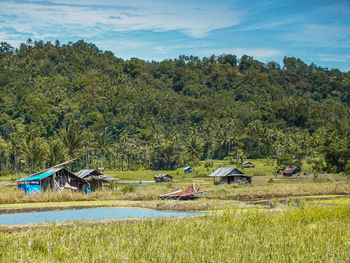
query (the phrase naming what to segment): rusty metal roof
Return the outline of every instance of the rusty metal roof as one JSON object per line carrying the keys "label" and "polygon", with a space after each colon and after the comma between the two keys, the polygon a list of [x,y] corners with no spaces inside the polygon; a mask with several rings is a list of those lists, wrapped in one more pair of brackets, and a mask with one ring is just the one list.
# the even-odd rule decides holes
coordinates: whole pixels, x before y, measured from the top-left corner
{"label": "rusty metal roof", "polygon": [[236,168],[234,167],[223,167],[219,168],[209,175],[211,177],[217,177],[234,176],[246,176],[245,174]]}
{"label": "rusty metal roof", "polygon": [[281,171],[283,174],[291,174],[296,172],[297,170],[297,168],[287,168]]}

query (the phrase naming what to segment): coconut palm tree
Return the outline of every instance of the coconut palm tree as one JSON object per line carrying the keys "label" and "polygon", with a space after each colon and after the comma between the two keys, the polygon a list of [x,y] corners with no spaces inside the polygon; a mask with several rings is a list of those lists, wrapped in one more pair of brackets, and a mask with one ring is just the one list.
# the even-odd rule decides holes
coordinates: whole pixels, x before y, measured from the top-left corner
{"label": "coconut palm tree", "polygon": [[85,142],[88,138],[84,132],[82,132],[82,130],[80,126],[77,122],[71,122],[65,129],[61,129],[59,132],[60,137],[63,143],[68,150],[68,152],[70,159],[73,159],[77,151],[83,146]]}
{"label": "coconut palm tree", "polygon": [[48,146],[46,140],[43,138],[38,137],[34,137],[32,134],[28,133],[27,135],[20,140],[19,144],[20,152],[23,153],[27,160],[29,164],[31,172],[35,171],[43,160],[44,160],[47,154],[48,150]]}
{"label": "coconut palm tree", "polygon": [[48,156],[49,164],[50,166],[54,166],[56,164],[66,161],[68,153],[67,154],[67,150],[60,138],[55,138],[57,139],[50,138],[48,142],[49,149]]}
{"label": "coconut palm tree", "polygon": [[201,158],[203,154],[203,143],[201,139],[202,138],[197,137],[199,136],[195,134],[189,138],[185,147],[185,152],[190,162],[193,166],[196,165]]}
{"label": "coconut palm tree", "polygon": [[100,166],[103,167],[104,159],[105,159],[105,155],[109,150],[112,145],[113,142],[111,138],[107,132],[106,131],[103,133],[96,134],[94,144],[93,142],[93,147],[100,152],[100,162],[101,160]]}

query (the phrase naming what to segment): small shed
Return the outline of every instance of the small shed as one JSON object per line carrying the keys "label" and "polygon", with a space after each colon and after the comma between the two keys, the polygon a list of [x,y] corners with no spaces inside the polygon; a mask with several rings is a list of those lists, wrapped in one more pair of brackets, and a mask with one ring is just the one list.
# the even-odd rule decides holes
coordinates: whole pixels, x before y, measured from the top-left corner
{"label": "small shed", "polygon": [[287,168],[283,170],[280,172],[284,174],[282,175],[288,177],[291,176],[297,176],[297,168]]}
{"label": "small shed", "polygon": [[247,161],[243,163],[241,167],[244,168],[252,168],[256,166],[252,163],[248,161]]}
{"label": "small shed", "polygon": [[190,166],[184,168],[184,173],[191,173],[192,171],[192,167]]}
{"label": "small shed", "polygon": [[241,171],[234,167],[220,167],[208,176],[213,177],[214,181],[214,184],[220,184],[225,183],[229,184],[233,183],[238,184],[246,184],[251,183],[252,179],[251,176],[248,176]]}
{"label": "small shed", "polygon": [[156,183],[161,182],[171,182],[173,181],[173,177],[167,174],[158,174],[160,175],[156,175],[155,174],[154,179]]}
{"label": "small shed", "polygon": [[98,170],[90,169],[83,169],[76,173],[77,176],[89,182],[91,189],[91,191],[95,191],[96,190],[101,189],[104,183],[108,183],[117,181],[118,179],[104,175],[99,171]]}
{"label": "small shed", "polygon": [[90,191],[90,187],[87,181],[77,176],[64,167],[54,167],[56,168],[51,168],[43,172],[37,173],[25,178],[17,180],[18,186],[20,190],[24,190],[29,196],[32,193],[38,193],[50,189],[54,191],[61,191],[64,189],[71,189],[76,190],[83,191],[88,194]]}

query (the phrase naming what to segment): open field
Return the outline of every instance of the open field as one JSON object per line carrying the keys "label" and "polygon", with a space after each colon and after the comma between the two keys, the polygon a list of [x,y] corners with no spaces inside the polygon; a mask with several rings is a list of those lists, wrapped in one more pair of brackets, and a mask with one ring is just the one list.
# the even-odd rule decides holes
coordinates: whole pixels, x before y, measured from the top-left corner
{"label": "open field", "polygon": [[350,207],[302,207],[288,208],[272,211],[227,209],[205,216],[187,218],[126,221],[112,222],[107,224],[89,225],[82,223],[74,223],[64,227],[53,224],[50,228],[37,228],[15,233],[0,233],[0,262],[178,262],[350,262]]}
{"label": "open field", "polygon": [[135,184],[135,190],[124,194],[119,186],[118,190],[112,189],[105,189],[100,191],[92,192],[89,196],[79,192],[74,192],[70,190],[66,190],[62,193],[48,192],[44,192],[37,195],[27,195],[22,191],[18,191],[16,186],[1,188],[0,204],[23,203],[48,202],[94,201],[111,200],[123,200],[146,201],[158,200],[158,196],[174,189],[185,189],[192,181],[200,186],[202,191],[204,191],[211,194],[201,199],[234,200],[253,200],[277,198],[282,198],[292,196],[308,196],[331,195],[342,195],[350,193],[350,183],[346,177],[337,175],[332,176],[338,183],[328,179],[328,175],[321,175],[315,182],[311,176],[301,176],[293,178],[288,178],[269,176],[253,176],[253,183],[250,185],[214,185],[212,179],[207,177],[194,178],[190,176],[183,178],[175,178],[173,183],[143,184]]}
{"label": "open field", "polygon": [[[312,176],[300,176],[291,178],[275,177],[272,173],[273,165],[271,160],[253,160],[257,167],[243,170],[249,175],[253,176],[253,183],[249,185],[214,185],[208,174],[220,166],[231,166],[227,163],[216,161],[211,168],[205,168],[203,163],[190,174],[184,174],[182,169],[171,171],[151,171],[147,170],[115,172],[105,172],[124,181],[152,181],[155,174],[166,173],[174,175],[174,182],[170,183],[135,184],[134,191],[124,193],[121,185],[117,189],[104,189],[87,195],[69,190],[59,193],[49,191],[28,196],[14,186],[1,188],[0,201],[0,213],[5,213],[97,207],[132,207],[168,210],[207,211],[206,215],[183,218],[161,219],[134,219],[61,223],[50,223],[22,226],[1,226],[0,231],[0,262],[191,262],[348,262],[350,258],[350,213],[349,202],[350,182],[346,177],[339,175],[332,175],[336,182],[327,175],[320,175],[315,182]],[[192,182],[199,183],[201,190],[211,194],[198,199],[189,201],[158,200],[158,196],[174,189],[185,188]],[[1,178],[0,185],[5,185],[17,178],[13,175]]]}

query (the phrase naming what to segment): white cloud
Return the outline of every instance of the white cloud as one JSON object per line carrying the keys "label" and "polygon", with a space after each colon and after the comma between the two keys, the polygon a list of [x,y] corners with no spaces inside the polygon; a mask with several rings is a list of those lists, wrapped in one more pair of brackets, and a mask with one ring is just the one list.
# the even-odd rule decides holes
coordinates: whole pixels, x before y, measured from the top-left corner
{"label": "white cloud", "polygon": [[[200,9],[196,4],[184,1],[181,3],[174,1],[131,1],[126,4],[116,1],[83,1],[63,1],[58,0],[50,3],[39,1],[34,1],[26,3],[20,2],[8,2],[2,3],[0,14],[17,16],[11,22],[11,26],[21,32],[33,33],[36,36],[42,38],[42,33],[46,37],[54,37],[58,34],[56,26],[60,28],[64,27],[64,31],[69,30],[82,29],[75,34],[86,34],[93,36],[107,30],[112,31],[147,30],[160,31],[180,30],[193,37],[201,37],[213,30],[231,26],[239,22],[240,13],[226,7],[215,6],[212,4],[203,4]],[[94,27],[99,25],[100,32],[89,30],[84,30],[85,27]],[[51,28],[52,32],[48,29]]]}
{"label": "white cloud", "polygon": [[277,57],[281,57],[283,55],[282,51],[276,49],[262,48],[231,48],[233,49],[227,48],[229,49],[204,49],[199,51],[200,55],[203,56],[209,56],[213,54],[217,55],[228,54],[233,54],[239,57],[246,55],[254,57],[255,59],[262,60],[272,59]]}
{"label": "white cloud", "polygon": [[346,26],[334,25],[330,25],[308,24],[303,26],[299,29],[292,33],[286,34],[287,40],[297,43],[302,43],[309,46],[316,47],[327,47],[348,48],[350,44],[350,27]]}
{"label": "white cloud", "polygon": [[341,55],[335,54],[326,53],[324,54],[320,54],[319,56],[319,60],[325,62],[340,62],[340,63],[344,62],[348,62],[350,59],[350,54],[345,55]]}

